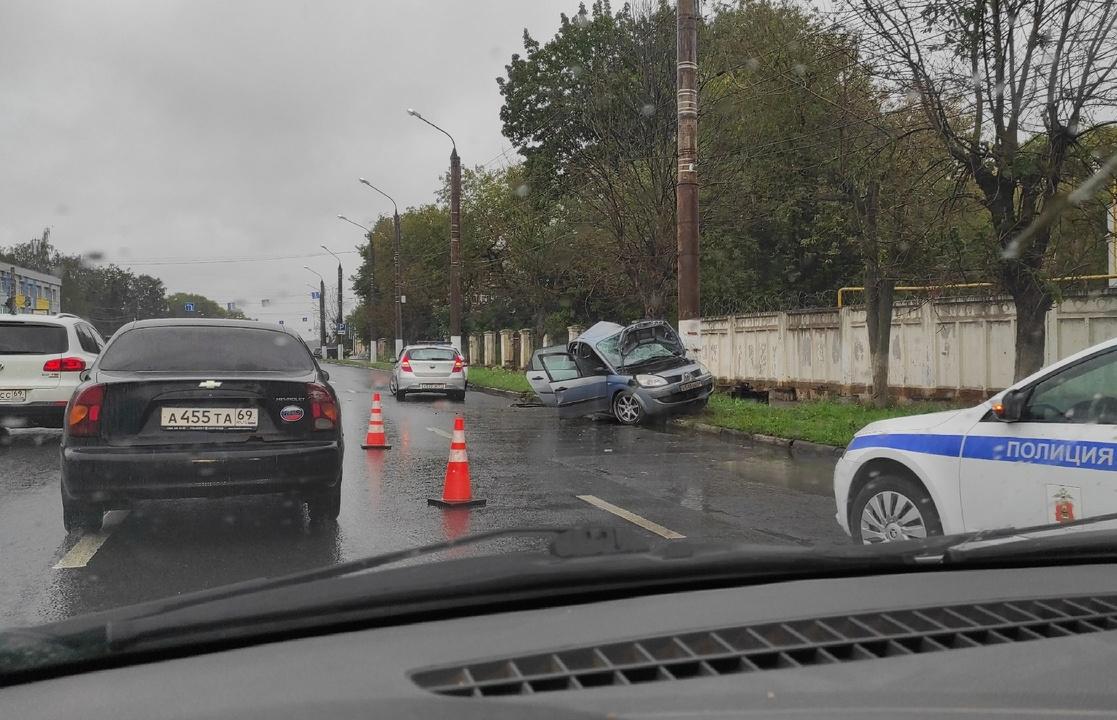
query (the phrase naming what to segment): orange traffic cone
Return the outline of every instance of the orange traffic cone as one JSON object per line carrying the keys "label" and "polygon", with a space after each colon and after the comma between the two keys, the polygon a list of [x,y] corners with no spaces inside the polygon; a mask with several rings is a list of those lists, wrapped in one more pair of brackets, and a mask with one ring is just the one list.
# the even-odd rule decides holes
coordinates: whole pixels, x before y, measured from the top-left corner
{"label": "orange traffic cone", "polygon": [[445,479],[443,496],[439,498],[428,498],[428,504],[446,508],[473,507],[485,505],[486,499],[472,497],[469,467],[464,430],[464,420],[460,416],[455,418],[454,428]]}
{"label": "orange traffic cone", "polygon": [[362,449],[390,449],[391,445],[387,443],[382,419],[380,393],[374,393],[365,442],[361,445]]}

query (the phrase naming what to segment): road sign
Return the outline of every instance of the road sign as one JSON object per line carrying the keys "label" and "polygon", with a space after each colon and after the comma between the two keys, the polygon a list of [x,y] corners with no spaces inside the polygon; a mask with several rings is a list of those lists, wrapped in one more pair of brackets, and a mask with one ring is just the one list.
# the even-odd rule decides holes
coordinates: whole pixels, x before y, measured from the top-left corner
{"label": "road sign", "polygon": [[278,321],[279,326],[280,325],[284,325],[284,320],[283,321],[282,319]]}
{"label": "road sign", "polygon": [[320,299],[320,292],[318,291],[313,291],[310,293],[311,299],[315,300]]}
{"label": "road sign", "polygon": [[347,334],[347,325],[344,323],[339,323],[337,327],[337,332],[340,334]]}
{"label": "road sign", "polygon": [[184,306],[185,312],[194,312],[195,310],[195,304],[193,303],[185,303]]}
{"label": "road sign", "polygon": [[303,317],[302,320],[305,323],[309,322],[307,317]]}
{"label": "road sign", "polygon": [[230,312],[234,312],[236,309],[236,303],[234,302],[228,302],[227,305],[227,311]]}

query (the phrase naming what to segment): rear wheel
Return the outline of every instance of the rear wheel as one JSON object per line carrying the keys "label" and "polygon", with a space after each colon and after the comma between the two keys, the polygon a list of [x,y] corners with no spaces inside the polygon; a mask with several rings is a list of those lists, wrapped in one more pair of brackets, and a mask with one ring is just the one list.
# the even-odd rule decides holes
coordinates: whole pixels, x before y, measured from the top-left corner
{"label": "rear wheel", "polygon": [[64,528],[69,532],[77,532],[84,531],[95,532],[101,530],[103,523],[104,512],[102,507],[93,504],[67,498],[63,496],[62,500]]}
{"label": "rear wheel", "polygon": [[335,487],[316,493],[308,497],[306,501],[311,524],[320,526],[336,522],[340,512],[341,500],[341,486],[340,481]]}
{"label": "rear wheel", "polygon": [[461,402],[465,400],[466,393],[463,389],[463,391],[452,391],[449,393],[449,397],[452,401]]}
{"label": "rear wheel", "polygon": [[614,398],[612,406],[614,418],[623,425],[637,425],[645,419],[645,411],[636,396],[630,391],[626,390],[622,390]]}
{"label": "rear wheel", "polygon": [[397,401],[400,402],[405,402],[405,392],[402,390],[396,390],[394,394]]}

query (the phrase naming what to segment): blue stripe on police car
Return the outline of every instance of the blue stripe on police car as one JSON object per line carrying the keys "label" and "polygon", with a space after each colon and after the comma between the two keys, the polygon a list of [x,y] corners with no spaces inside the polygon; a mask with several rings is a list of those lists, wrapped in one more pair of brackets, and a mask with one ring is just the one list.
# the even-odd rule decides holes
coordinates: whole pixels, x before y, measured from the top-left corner
{"label": "blue stripe on police car", "polygon": [[1026,439],[1011,439],[1006,437],[920,434],[881,434],[855,437],[847,449],[884,448],[935,455],[1007,462],[1021,462],[1060,467],[1116,471],[1115,458],[1117,443],[1052,439],[1048,438]]}

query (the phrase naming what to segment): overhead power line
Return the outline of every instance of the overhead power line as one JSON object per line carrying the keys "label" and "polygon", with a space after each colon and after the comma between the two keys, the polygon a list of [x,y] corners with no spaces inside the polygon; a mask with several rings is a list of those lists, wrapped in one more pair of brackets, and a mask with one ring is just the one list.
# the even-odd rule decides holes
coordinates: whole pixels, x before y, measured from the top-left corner
{"label": "overhead power line", "polygon": [[[140,265],[144,266],[169,265],[213,264],[270,261],[276,261],[322,257],[329,257],[329,253],[314,253],[307,254],[279,256],[233,257],[181,258],[177,259],[156,259],[106,258],[97,258],[95,262],[113,263],[128,265]],[[338,254],[356,254],[356,250],[338,251]]]}

